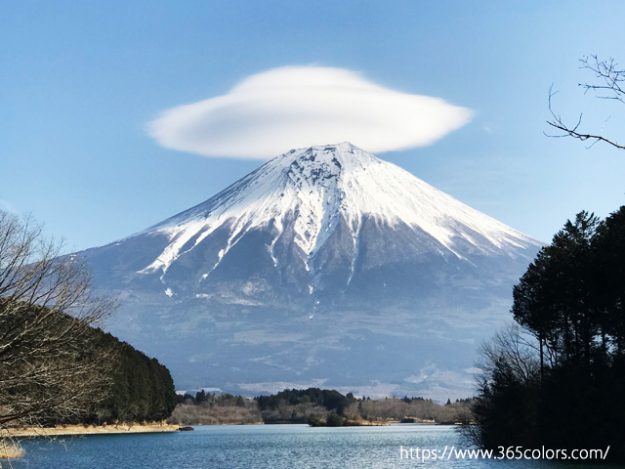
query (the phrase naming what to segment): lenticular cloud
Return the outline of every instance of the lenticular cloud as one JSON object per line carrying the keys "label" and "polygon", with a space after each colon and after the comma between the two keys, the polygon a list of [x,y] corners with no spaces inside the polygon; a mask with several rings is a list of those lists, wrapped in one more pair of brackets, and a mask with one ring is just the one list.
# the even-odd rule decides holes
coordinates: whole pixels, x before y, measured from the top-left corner
{"label": "lenticular cloud", "polygon": [[249,76],[224,95],[166,110],[147,126],[150,134],[164,147],[207,156],[249,158],[269,158],[293,148],[347,141],[371,152],[382,152],[429,145],[446,134],[466,124],[472,115],[468,109],[447,103],[443,99],[400,92],[378,85],[349,70],[334,68],[309,66],[305,67],[282,67]]}

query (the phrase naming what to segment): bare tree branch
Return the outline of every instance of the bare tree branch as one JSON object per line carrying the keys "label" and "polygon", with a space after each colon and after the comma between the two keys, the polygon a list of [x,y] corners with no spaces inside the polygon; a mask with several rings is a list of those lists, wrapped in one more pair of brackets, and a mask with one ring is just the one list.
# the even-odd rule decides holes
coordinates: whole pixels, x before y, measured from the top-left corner
{"label": "bare tree branch", "polygon": [[14,425],[40,425],[51,419],[75,419],[88,413],[93,406],[106,396],[106,390],[111,381],[109,369],[113,358],[113,351],[98,346],[92,327],[112,309],[111,302],[91,297],[88,276],[83,265],[74,259],[58,257],[60,244],[43,239],[40,228],[27,219],[21,220],[0,210],[0,431]]}
{"label": "bare tree branch", "polygon": [[584,88],[586,93],[590,91],[608,91],[611,95],[604,96],[600,95],[599,98],[617,100],[625,104],[625,91],[622,86],[625,82],[625,70],[618,69],[615,60],[611,58],[603,62],[595,55],[583,57],[580,61],[581,68],[591,71],[597,79],[603,82],[602,84],[579,83],[578,85]]}
{"label": "bare tree branch", "polygon": [[[595,55],[580,58],[581,68],[590,71],[598,81],[598,83],[577,83],[584,89],[584,93],[593,92],[598,99],[615,100],[625,105],[625,70],[619,69],[614,59],[601,60]],[[625,145],[614,139],[595,132],[589,132],[581,130],[582,119],[584,115],[580,114],[575,124],[570,125],[564,122],[561,116],[554,111],[552,101],[557,92],[551,87],[549,92],[548,105],[551,119],[546,121],[548,125],[560,132],[555,134],[544,133],[549,137],[571,137],[584,142],[590,142],[589,148],[599,142],[603,142],[621,150],[625,150]]]}

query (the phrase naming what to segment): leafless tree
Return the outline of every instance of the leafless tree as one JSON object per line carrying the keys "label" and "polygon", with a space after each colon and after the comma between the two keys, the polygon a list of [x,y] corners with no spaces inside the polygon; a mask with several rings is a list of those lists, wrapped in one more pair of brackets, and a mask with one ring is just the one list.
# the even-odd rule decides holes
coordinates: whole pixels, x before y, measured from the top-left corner
{"label": "leafless tree", "polygon": [[[625,105],[625,70],[619,68],[614,59],[602,60],[595,55],[580,58],[581,68],[593,74],[594,82],[577,83],[583,89],[585,94],[592,93],[598,98],[618,102]],[[593,132],[588,132],[582,129],[583,114],[580,114],[574,123],[565,123],[561,116],[554,111],[552,103],[554,97],[557,92],[551,88],[549,95],[549,109],[552,117],[546,123],[559,132],[555,134],[546,134],[551,137],[572,137],[584,142],[588,141],[592,145],[598,142],[603,142],[625,151],[625,142],[620,142],[610,137]]]}
{"label": "leafless tree", "polygon": [[79,418],[104,396],[110,377],[107,367],[111,364],[112,352],[99,348],[92,327],[111,309],[112,303],[92,298],[89,289],[89,278],[84,267],[72,257],[58,258],[60,244],[44,239],[40,227],[28,219],[21,219],[0,210],[0,431],[10,435],[10,427],[16,425],[40,425],[51,419],[66,420]]}
{"label": "leafless tree", "polygon": [[538,347],[537,342],[532,336],[525,334],[519,326],[511,324],[497,333],[492,341],[482,346],[481,351],[482,362],[478,364],[481,371],[478,381],[479,386],[483,386],[493,376],[495,368],[504,362],[514,377],[520,381],[527,381],[539,375],[540,371],[540,365],[538,359]]}

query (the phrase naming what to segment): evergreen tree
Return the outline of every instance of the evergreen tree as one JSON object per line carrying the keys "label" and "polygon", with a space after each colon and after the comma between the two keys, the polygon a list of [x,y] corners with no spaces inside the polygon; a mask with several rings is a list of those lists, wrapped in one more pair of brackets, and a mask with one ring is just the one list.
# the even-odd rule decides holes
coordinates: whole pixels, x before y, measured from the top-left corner
{"label": "evergreen tree", "polygon": [[[622,398],[625,392],[625,206],[602,222],[589,212],[581,212],[555,235],[550,245],[543,248],[514,288],[512,312],[516,321],[523,329],[514,333],[498,337],[494,345],[485,348],[486,365],[474,411],[478,424],[477,440],[482,446],[519,445],[530,447],[573,448],[597,448],[612,445],[611,457],[625,458],[625,405]],[[532,342],[526,339],[527,333],[535,338],[537,353]]]}

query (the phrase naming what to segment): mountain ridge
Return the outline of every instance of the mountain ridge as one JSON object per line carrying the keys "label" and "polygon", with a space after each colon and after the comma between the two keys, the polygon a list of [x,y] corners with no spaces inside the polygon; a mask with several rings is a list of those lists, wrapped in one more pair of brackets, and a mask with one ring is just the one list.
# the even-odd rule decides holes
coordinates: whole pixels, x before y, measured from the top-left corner
{"label": "mountain ridge", "polygon": [[[344,368],[354,365],[355,337],[375,336],[390,349],[398,348],[386,342],[399,333],[404,348],[425,329],[447,341],[475,342],[485,334],[475,330],[479,322],[492,333],[505,314],[513,285],[538,249],[540,243],[450,197],[402,169],[348,143],[295,149],[276,157],[207,200],[141,232],[111,244],[79,253],[93,268],[96,288],[122,297],[124,317],[111,322],[111,327],[143,343],[160,358],[163,340],[178,336],[189,347],[177,351],[178,371],[186,386],[226,385],[238,392],[265,375],[277,383],[307,377],[306,384],[324,382],[330,374],[340,378],[339,365],[336,371],[327,369],[333,350],[342,358]],[[386,370],[346,372],[352,385],[388,381]],[[393,382],[399,386],[410,376],[416,376],[407,354],[393,370]],[[275,361],[288,350],[301,359],[301,367]],[[437,361],[434,355],[429,354],[425,369]],[[232,351],[220,358],[216,346]],[[384,323],[396,321],[401,333]],[[382,363],[391,356],[382,350]],[[196,324],[192,331],[180,324]]]}

